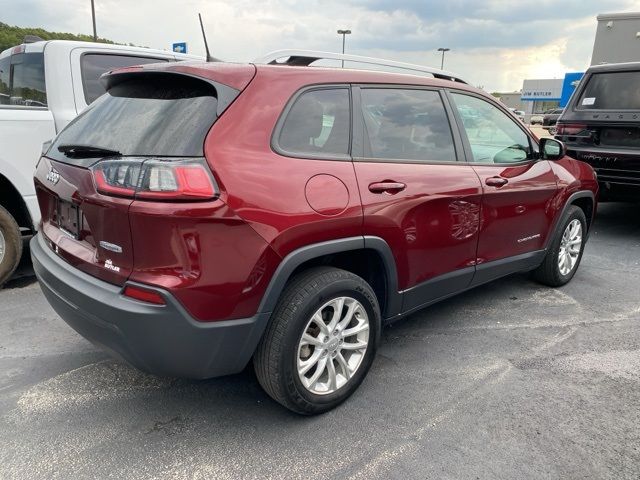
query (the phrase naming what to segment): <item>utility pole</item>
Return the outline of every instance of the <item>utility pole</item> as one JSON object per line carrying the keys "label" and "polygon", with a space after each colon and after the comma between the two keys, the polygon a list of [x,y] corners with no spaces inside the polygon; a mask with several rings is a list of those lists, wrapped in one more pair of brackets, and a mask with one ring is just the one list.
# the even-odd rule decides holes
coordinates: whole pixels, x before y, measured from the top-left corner
{"label": "utility pole", "polygon": [[93,30],[93,36],[94,42],[97,42],[96,23],[95,15],[95,11],[94,0],[91,0],[91,10],[92,14]]}
{"label": "utility pole", "polygon": [[441,66],[441,70],[443,70],[444,64],[444,60],[445,52],[450,51],[450,48],[445,48],[441,47],[436,51],[442,52]]}
{"label": "utility pole", "polygon": [[[345,41],[346,35],[351,34],[351,30],[345,29],[340,29],[336,32],[340,35],[342,35],[342,54],[346,53],[345,52]],[[344,60],[342,60],[342,68],[344,68]]]}

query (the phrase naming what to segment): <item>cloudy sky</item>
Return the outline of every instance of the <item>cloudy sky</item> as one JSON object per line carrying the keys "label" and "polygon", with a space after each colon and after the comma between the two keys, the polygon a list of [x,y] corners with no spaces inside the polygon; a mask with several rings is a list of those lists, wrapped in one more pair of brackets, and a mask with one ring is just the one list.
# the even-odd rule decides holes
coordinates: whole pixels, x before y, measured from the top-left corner
{"label": "cloudy sky", "polygon": [[[523,78],[546,78],[563,77],[566,71],[581,71],[588,66],[595,34],[597,13],[640,10],[637,0],[439,0],[236,0],[232,1],[168,0],[95,0],[98,35],[117,41],[168,50],[173,41],[188,41],[190,53],[204,54],[197,16],[197,12],[202,12],[213,56],[232,61],[247,61],[277,49],[292,48],[340,51],[341,39],[336,33],[336,28],[350,28],[354,33],[347,38],[347,53],[382,57],[439,67],[440,58],[437,47],[449,47],[444,68],[457,72],[471,83],[491,91],[513,91],[521,88]],[[91,34],[90,0],[0,0],[0,21],[12,25],[42,27],[48,30]]]}

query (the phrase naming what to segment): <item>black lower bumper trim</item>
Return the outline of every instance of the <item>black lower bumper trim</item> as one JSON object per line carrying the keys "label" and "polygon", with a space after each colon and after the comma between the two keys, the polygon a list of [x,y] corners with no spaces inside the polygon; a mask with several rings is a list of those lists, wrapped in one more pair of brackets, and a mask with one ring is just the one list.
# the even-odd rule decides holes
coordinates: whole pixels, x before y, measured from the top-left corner
{"label": "black lower bumper trim", "polygon": [[270,313],[261,313],[251,318],[213,322],[200,322],[193,319],[177,300],[165,290],[155,289],[166,300],[166,305],[152,305],[122,296],[120,287],[107,283],[78,270],[64,261],[51,251],[40,233],[31,240],[30,247],[34,269],[46,298],[61,318],[82,336],[142,370],[159,375],[200,379],[236,373],[245,367],[253,354],[269,319]]}

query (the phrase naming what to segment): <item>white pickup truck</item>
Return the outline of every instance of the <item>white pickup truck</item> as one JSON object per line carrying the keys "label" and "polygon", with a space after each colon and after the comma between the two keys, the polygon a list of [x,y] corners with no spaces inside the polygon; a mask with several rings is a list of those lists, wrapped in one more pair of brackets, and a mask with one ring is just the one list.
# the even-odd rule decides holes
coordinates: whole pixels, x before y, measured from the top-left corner
{"label": "white pickup truck", "polygon": [[160,62],[190,60],[205,60],[200,57],[159,50],[107,44],[54,40],[21,44],[0,53],[0,288],[13,273],[22,255],[22,236],[33,233],[38,226],[40,215],[33,182],[33,173],[44,143],[50,140],[89,104],[105,92],[99,80],[101,74],[113,68]]}

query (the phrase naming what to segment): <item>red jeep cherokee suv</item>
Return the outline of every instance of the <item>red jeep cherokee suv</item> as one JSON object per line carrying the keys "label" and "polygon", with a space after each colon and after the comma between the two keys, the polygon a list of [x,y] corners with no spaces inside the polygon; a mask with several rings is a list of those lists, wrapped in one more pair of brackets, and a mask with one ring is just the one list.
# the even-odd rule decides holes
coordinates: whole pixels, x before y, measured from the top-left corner
{"label": "red jeep cherokee suv", "polygon": [[45,296],[59,315],[78,333],[145,372],[201,379],[240,372],[252,359],[259,382],[271,397],[296,413],[322,413],[343,401],[359,386],[373,362],[382,326],[446,297],[514,272],[533,270],[536,279],[550,286],[562,286],[575,275],[596,209],[597,182],[590,166],[565,156],[562,143],[552,139],[538,140],[494,98],[454,77],[436,73],[433,77],[308,66],[208,63],[179,63],[125,68],[103,76],[108,92],[61,132],[38,164],[35,180],[43,221],[38,235],[31,242],[32,261]]}

